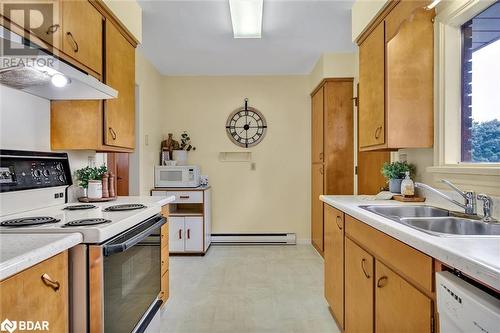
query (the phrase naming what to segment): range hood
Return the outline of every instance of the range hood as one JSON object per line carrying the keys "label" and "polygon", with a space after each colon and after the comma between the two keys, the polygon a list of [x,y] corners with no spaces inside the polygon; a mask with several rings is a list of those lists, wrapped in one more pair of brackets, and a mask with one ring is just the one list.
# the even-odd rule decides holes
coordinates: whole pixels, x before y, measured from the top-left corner
{"label": "range hood", "polygon": [[92,76],[67,63],[15,33],[1,26],[0,27],[0,84],[14,88],[50,100],[94,100],[111,99],[118,97],[118,91],[104,84]]}

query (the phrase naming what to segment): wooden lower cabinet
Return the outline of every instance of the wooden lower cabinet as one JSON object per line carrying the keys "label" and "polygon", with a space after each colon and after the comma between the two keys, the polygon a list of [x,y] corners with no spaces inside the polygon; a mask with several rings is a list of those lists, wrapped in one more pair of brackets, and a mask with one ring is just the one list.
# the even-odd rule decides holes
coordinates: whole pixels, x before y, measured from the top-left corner
{"label": "wooden lower cabinet", "polygon": [[[165,304],[169,297],[169,221],[161,227],[161,289],[159,297],[163,302],[162,306]],[[161,212],[163,217],[168,220],[169,218],[169,205],[163,205]]]}
{"label": "wooden lower cabinet", "polygon": [[375,265],[376,275],[375,306],[375,319],[376,327],[375,332],[431,332],[432,326],[432,301],[418,290],[385,265],[377,261]]}
{"label": "wooden lower cabinet", "polygon": [[68,306],[68,253],[65,251],[0,282],[0,320],[7,318],[12,321],[17,321],[19,330],[19,321],[30,321],[34,322],[39,321],[41,326],[44,322],[48,322],[48,330],[51,332],[68,332],[69,315]]}
{"label": "wooden lower cabinet", "polygon": [[374,258],[351,240],[346,237],[345,242],[345,332],[373,332],[374,324],[373,312],[374,304],[373,291],[374,293]]}
{"label": "wooden lower cabinet", "polygon": [[324,283],[325,297],[340,329],[346,332],[432,332],[434,323],[434,293],[433,282],[434,270],[433,259],[425,254],[330,206],[325,203],[325,242],[324,265],[325,279]]}
{"label": "wooden lower cabinet", "polygon": [[324,290],[326,299],[337,322],[340,327],[344,327],[344,214],[328,205],[325,205],[325,239],[324,260],[325,264],[324,271],[324,279],[325,283]]}

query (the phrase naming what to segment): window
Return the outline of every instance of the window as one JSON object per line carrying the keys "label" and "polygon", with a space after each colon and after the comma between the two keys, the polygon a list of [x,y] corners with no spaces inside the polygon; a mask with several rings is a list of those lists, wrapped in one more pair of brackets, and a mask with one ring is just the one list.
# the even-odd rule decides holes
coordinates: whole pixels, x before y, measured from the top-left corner
{"label": "window", "polygon": [[474,17],[461,26],[462,36],[462,89],[461,108],[462,112],[461,121],[461,161],[472,163],[500,163],[500,1],[496,3]]}

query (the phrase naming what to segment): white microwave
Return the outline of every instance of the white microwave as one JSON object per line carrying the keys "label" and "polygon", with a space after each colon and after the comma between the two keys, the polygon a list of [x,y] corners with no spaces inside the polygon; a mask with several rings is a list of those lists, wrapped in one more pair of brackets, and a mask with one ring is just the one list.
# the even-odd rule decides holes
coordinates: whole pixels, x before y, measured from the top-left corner
{"label": "white microwave", "polygon": [[185,166],[155,166],[155,187],[198,187],[200,184],[200,170],[199,166],[187,165]]}

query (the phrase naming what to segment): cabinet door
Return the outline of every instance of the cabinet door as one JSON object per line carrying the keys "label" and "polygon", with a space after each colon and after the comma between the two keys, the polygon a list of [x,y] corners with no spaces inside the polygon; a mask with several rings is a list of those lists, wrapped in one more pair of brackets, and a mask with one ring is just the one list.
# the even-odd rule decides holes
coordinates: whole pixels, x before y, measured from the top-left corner
{"label": "cabinet door", "polygon": [[311,149],[312,153],[311,160],[312,158],[312,163],[322,163],[324,159],[323,144],[323,137],[324,133],[323,124],[324,97],[324,88],[322,87],[311,97],[312,101],[311,109],[312,135],[312,145]]}
{"label": "cabinet door", "polygon": [[[44,42],[60,50],[61,36],[60,0],[30,0],[24,2],[20,1],[16,2],[2,2],[2,10],[1,14],[8,18],[12,22],[29,31]],[[29,14],[27,15],[29,18],[29,25],[26,20],[25,14],[27,9],[29,9]],[[47,45],[42,45],[43,47],[47,47]]]}
{"label": "cabinet door", "polygon": [[63,52],[99,74],[102,74],[103,35],[102,31],[103,23],[103,18],[96,8],[92,6],[89,1],[64,1],[62,4],[63,20]]}
{"label": "cabinet door", "polygon": [[204,237],[203,228],[203,217],[185,217],[185,251],[196,252],[203,252],[203,241]]}
{"label": "cabinet door", "polygon": [[311,235],[312,243],[321,254],[323,251],[323,203],[318,197],[323,194],[323,164],[312,164],[312,200],[311,205],[312,209],[311,212]]}
{"label": "cabinet door", "polygon": [[0,318],[5,319],[15,320],[48,321],[50,332],[68,332],[68,259],[67,252],[63,252],[7,279],[0,282]]}
{"label": "cabinet door", "polygon": [[325,205],[325,240],[324,263],[324,271],[325,297],[339,325],[343,328],[344,324],[344,214],[328,205]]}
{"label": "cabinet door", "polygon": [[385,140],[385,114],[384,98],[385,88],[385,45],[384,22],[381,22],[362,43],[359,47],[359,116],[359,144],[360,148],[384,144]]}
{"label": "cabinet door", "polygon": [[129,148],[134,148],[135,134],[135,49],[112,23],[106,23],[106,59],[105,78],[106,84],[112,87],[118,91],[118,97],[104,102],[105,107],[104,138],[106,145]]}
{"label": "cabinet door", "polygon": [[169,252],[184,252],[184,217],[169,217]]}
{"label": "cabinet door", "polygon": [[373,275],[374,271],[374,258],[348,238],[345,241],[345,332],[373,332],[373,307],[374,303],[373,292],[374,285],[373,284],[374,279]]}
{"label": "cabinet door", "polygon": [[376,260],[376,270],[375,313],[376,332],[431,332],[431,300],[397,274],[381,263]]}

